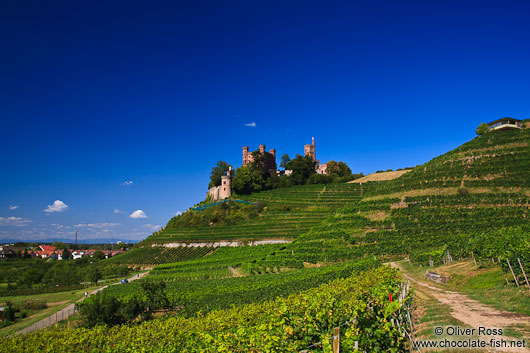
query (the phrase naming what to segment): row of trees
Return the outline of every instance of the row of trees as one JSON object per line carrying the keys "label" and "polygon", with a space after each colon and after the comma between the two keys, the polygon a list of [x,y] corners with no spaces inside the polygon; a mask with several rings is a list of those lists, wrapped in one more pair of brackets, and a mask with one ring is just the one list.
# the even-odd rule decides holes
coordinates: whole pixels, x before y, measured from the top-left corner
{"label": "row of trees", "polygon": [[131,271],[127,266],[107,263],[96,258],[90,258],[86,257],[73,261],[48,261],[37,258],[30,260],[7,262],[0,268],[0,283],[6,283],[7,286],[0,290],[0,294],[18,293],[25,290],[31,292],[32,288],[38,291],[46,292],[48,288],[53,288],[65,286],[79,286],[82,281],[86,282],[97,283],[100,279],[125,276]]}
{"label": "row of trees", "polygon": [[125,323],[138,319],[141,321],[151,319],[154,311],[171,308],[170,302],[167,295],[165,282],[158,282],[146,280],[140,282],[139,291],[132,297],[125,300],[121,300],[112,295],[107,295],[106,291],[100,292],[81,303],[76,305],[82,316],[84,324],[88,327],[92,327],[98,325],[103,324],[111,326]]}
{"label": "row of trees", "polygon": [[[345,182],[363,176],[363,174],[353,174],[345,162],[330,161],[327,164],[326,174],[317,174],[315,162],[313,162],[309,156],[302,156],[298,154],[292,159],[286,154],[282,155],[280,166],[285,169],[278,174],[276,170],[276,164],[265,154],[261,154],[256,151],[253,154],[254,161],[235,170],[231,170],[232,182],[232,187],[235,193],[240,194],[251,194],[249,193],[268,190],[280,187],[288,187],[296,185],[313,184],[324,184],[336,182]],[[226,174],[230,168],[230,165],[224,161],[219,161],[212,169],[209,187],[219,186],[221,183],[221,176]]]}

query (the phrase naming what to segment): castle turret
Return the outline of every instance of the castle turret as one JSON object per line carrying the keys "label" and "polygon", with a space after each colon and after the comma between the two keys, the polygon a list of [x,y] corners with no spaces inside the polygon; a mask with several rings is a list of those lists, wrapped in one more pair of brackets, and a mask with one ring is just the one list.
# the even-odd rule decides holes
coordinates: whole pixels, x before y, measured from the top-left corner
{"label": "castle turret", "polygon": [[260,154],[264,154],[265,152],[265,147],[267,146],[263,145],[259,145],[259,152]]}
{"label": "castle turret", "polygon": [[276,158],[276,149],[270,149],[269,153],[275,158]]}
{"label": "castle turret", "polygon": [[312,144],[310,144],[304,145],[304,156],[309,156],[313,162],[316,162],[316,155],[315,140],[313,136],[312,139]]}
{"label": "castle turret", "polygon": [[221,176],[221,184],[219,187],[219,199],[223,199],[228,198],[231,196],[231,165],[228,170],[226,175]]}
{"label": "castle turret", "polygon": [[249,157],[250,156],[249,152],[249,148],[250,147],[246,146],[242,148],[243,150],[243,158],[242,165],[244,166],[248,164],[250,162]]}

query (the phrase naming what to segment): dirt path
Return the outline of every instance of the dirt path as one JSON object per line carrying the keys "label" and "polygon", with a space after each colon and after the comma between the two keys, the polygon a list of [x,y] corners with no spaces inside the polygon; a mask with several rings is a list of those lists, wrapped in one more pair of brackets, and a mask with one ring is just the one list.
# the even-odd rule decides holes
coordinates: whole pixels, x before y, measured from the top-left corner
{"label": "dirt path", "polygon": [[239,269],[237,269],[230,266],[228,266],[228,267],[232,274],[232,277],[243,277],[246,275]]}
{"label": "dirt path", "polygon": [[[517,314],[508,312],[500,311],[470,298],[464,294],[439,288],[426,282],[417,279],[408,274],[399,264],[391,263],[391,267],[396,267],[400,269],[404,278],[410,280],[416,291],[424,294],[450,307],[452,317],[466,325],[472,328],[486,327],[489,328],[506,328],[515,325],[528,325],[530,322],[530,317],[523,314]],[[505,348],[497,350],[488,350],[491,352],[530,352],[530,342],[526,341],[526,348]],[[516,338],[506,336],[481,336],[481,339],[485,338],[487,341],[491,338],[500,339],[501,337],[507,340],[516,340]]]}
{"label": "dirt path", "polygon": [[[66,319],[75,313],[75,303],[83,301],[85,299],[84,297],[69,305],[57,312],[17,332],[19,334],[23,334],[41,329],[47,327],[51,326],[58,322]],[[131,282],[139,279],[147,275],[151,271],[147,271],[140,274],[135,275],[129,278],[128,281]],[[113,284],[104,286],[97,289],[89,293],[88,296],[93,295],[101,291],[110,286],[121,284],[118,282]]]}

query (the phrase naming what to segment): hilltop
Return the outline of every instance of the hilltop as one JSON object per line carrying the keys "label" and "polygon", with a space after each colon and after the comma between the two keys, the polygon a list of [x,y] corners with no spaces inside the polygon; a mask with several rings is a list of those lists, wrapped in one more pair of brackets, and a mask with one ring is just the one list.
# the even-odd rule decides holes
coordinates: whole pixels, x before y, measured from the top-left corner
{"label": "hilltop", "polygon": [[[530,170],[530,129],[491,132],[475,138],[459,147],[412,169],[395,172],[402,175],[394,179],[377,181],[382,178],[363,178],[362,183],[344,183],[320,185],[305,185],[274,189],[236,198],[253,203],[256,210],[242,212],[241,207],[233,209],[225,204],[211,206],[212,221],[191,226],[183,225],[176,216],[160,231],[147,238],[135,249],[126,256],[117,257],[111,261],[131,263],[160,263],[192,259],[211,253],[224,241],[227,245],[244,245],[250,242],[264,243],[291,242],[286,248],[299,247],[304,241],[310,249],[316,242],[328,242],[327,247],[335,249],[351,258],[372,254],[395,255],[411,254],[415,256],[441,259],[447,247],[461,239],[480,232],[509,227],[527,225],[530,190],[530,176],[526,171]],[[208,212],[190,209],[181,218]],[[226,215],[232,221],[218,221],[219,215]],[[202,246],[202,250],[182,246]],[[163,250],[157,246],[167,246]]]}
{"label": "hilltop", "polygon": [[[491,132],[475,138],[455,149],[411,170],[398,171],[400,176],[392,180],[372,181],[382,179],[368,176],[361,179],[362,183],[315,185],[309,185],[281,188],[240,197],[244,200],[262,203],[261,209],[258,216],[231,224],[207,225],[190,228],[176,225],[173,218],[162,231],[144,239],[143,245],[175,243],[207,242],[240,240],[279,239],[294,240],[311,229],[328,226],[340,214],[342,219],[344,207],[349,210],[347,214],[356,219],[356,232],[361,234],[364,242],[377,242],[379,247],[397,236],[416,243],[415,238],[419,237],[433,244],[440,244],[449,239],[454,231],[462,232],[494,227],[511,226],[524,223],[527,213],[527,200],[530,193],[530,176],[526,171],[530,170],[530,129]],[[434,239],[426,234],[443,230],[447,233]],[[391,249],[392,253],[408,251],[404,247],[394,244],[397,248]],[[481,226],[486,218],[488,224]],[[330,221],[329,216],[336,215]]]}

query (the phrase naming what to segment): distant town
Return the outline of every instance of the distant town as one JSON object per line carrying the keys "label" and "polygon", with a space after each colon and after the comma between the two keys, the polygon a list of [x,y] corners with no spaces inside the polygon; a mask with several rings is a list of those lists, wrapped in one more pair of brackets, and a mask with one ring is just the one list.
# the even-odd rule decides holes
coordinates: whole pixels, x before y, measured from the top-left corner
{"label": "distant town", "polygon": [[[117,244],[96,245],[86,249],[77,249],[77,246],[70,244],[62,244],[48,245],[44,244],[40,245],[18,244],[8,244],[0,245],[0,260],[21,258],[20,259],[36,258],[60,260],[67,259],[73,259],[75,260],[87,256],[87,257],[108,258],[118,255],[127,251],[127,244],[118,241]],[[107,247],[115,247],[118,249],[104,249]]]}

